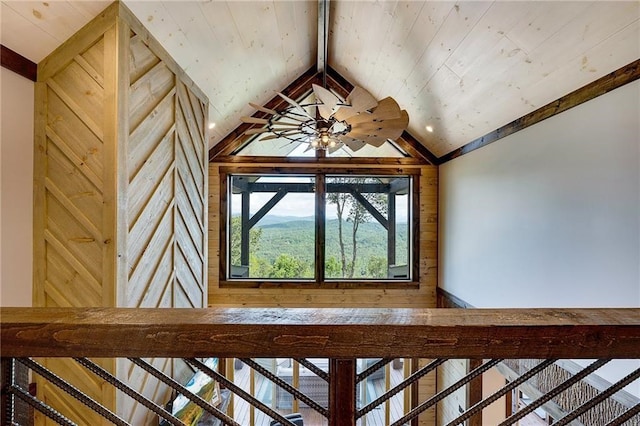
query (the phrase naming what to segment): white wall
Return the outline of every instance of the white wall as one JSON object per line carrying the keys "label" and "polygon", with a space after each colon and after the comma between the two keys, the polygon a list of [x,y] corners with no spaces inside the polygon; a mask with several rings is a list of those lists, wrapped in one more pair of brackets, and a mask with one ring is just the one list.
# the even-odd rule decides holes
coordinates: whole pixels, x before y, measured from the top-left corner
{"label": "white wall", "polygon": [[439,286],[476,307],[640,307],[640,82],[636,81],[452,161],[440,166],[439,262]]}
{"label": "white wall", "polygon": [[0,117],[1,134],[0,139],[0,306],[32,306],[32,258],[33,236],[32,232],[33,212],[33,147],[34,83],[4,68],[0,68]]}

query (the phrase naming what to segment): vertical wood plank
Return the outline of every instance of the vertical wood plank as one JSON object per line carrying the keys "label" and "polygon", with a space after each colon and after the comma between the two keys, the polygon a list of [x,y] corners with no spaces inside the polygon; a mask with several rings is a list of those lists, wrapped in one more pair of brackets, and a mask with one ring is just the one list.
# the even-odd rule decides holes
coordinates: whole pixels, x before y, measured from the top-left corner
{"label": "vertical wood plank", "polygon": [[331,358],[330,365],[331,378],[329,394],[329,407],[330,411],[329,426],[355,426],[355,414],[356,398],[355,391],[356,383],[355,379],[356,375],[356,361],[354,358],[348,359],[339,359]]}
{"label": "vertical wood plank", "polygon": [[[467,388],[467,409],[479,402],[483,400],[483,377],[480,375],[470,382]],[[482,426],[482,411],[469,419],[469,426]],[[483,359],[470,359],[468,365],[468,372],[479,367],[483,364]]]}
{"label": "vertical wood plank", "polygon": [[118,282],[127,283],[126,265],[127,260],[126,237],[127,233],[126,220],[126,197],[119,197],[120,191],[126,191],[127,182],[126,175],[126,142],[128,138],[128,112],[126,106],[129,79],[128,74],[128,26],[117,17],[114,24],[105,32],[104,55],[105,59],[104,82],[105,87],[104,106],[104,153],[103,180],[104,184],[103,197],[104,212],[103,217],[103,239],[104,248],[103,257],[103,306],[126,306],[123,293],[118,288]]}
{"label": "vertical wood plank", "polygon": [[46,249],[45,236],[46,209],[45,200],[46,146],[46,122],[47,112],[46,107],[47,103],[47,87],[45,82],[35,82],[35,94],[34,141],[35,145],[34,154],[34,202],[33,225],[33,242],[34,250],[33,273],[34,286],[33,291],[33,306],[45,306]]}

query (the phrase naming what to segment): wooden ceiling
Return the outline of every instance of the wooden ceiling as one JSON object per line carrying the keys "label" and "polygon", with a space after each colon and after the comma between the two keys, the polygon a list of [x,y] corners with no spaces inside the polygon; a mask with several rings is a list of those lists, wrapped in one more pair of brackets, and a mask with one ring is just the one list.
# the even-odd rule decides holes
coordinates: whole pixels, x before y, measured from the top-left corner
{"label": "wooden ceiling", "polygon": [[[472,1],[468,2],[376,1],[330,0],[328,64],[351,83],[366,88],[378,98],[393,96],[410,115],[409,133],[437,156],[442,156],[560,97],[640,58],[640,2]],[[124,0],[126,4],[210,98],[211,119],[216,123],[210,144],[215,145],[240,124],[240,116],[254,113],[248,102],[263,104],[316,64],[318,47],[318,5],[316,1],[144,1]],[[53,1],[49,2],[3,1],[1,10],[2,44],[37,63],[110,3],[105,1]],[[433,133],[428,132],[425,126],[433,126]]]}

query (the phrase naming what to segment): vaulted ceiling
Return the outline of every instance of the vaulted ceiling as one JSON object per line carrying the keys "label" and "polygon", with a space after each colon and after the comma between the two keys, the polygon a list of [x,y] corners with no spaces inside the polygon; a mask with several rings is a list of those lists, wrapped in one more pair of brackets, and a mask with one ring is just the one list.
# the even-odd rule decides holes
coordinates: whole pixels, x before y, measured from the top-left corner
{"label": "vaulted ceiling", "polygon": [[[640,58],[640,2],[472,1],[374,1],[330,0],[329,7],[328,65],[351,83],[365,88],[379,99],[391,95],[410,116],[408,132],[437,156],[441,156],[593,81]],[[210,145],[215,145],[240,124],[240,117],[254,113],[248,102],[263,104],[305,72],[316,65],[318,56],[318,1],[144,1],[124,0],[125,3],[209,97],[211,121],[215,122]],[[55,1],[45,2],[1,1],[2,44],[37,63],[108,5],[108,1]]]}

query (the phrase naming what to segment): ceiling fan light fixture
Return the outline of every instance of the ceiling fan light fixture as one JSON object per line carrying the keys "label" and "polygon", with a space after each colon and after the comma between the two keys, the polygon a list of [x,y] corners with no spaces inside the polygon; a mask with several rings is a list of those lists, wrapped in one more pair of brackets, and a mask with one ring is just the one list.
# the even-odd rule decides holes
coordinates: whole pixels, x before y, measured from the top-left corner
{"label": "ceiling fan light fixture", "polygon": [[385,98],[379,102],[363,88],[355,87],[346,100],[339,99],[333,92],[314,84],[315,103],[301,104],[283,94],[278,93],[289,105],[279,110],[269,110],[263,107],[255,109],[272,116],[267,118],[262,113],[262,117],[241,117],[242,121],[248,124],[263,125],[259,130],[253,127],[244,132],[247,135],[268,133],[272,135],[261,136],[261,141],[281,138],[293,142],[309,144],[311,148],[333,152],[345,145],[354,152],[368,144],[378,148],[388,139],[397,139],[407,127],[409,119],[408,114],[398,106],[397,102],[391,98]]}

